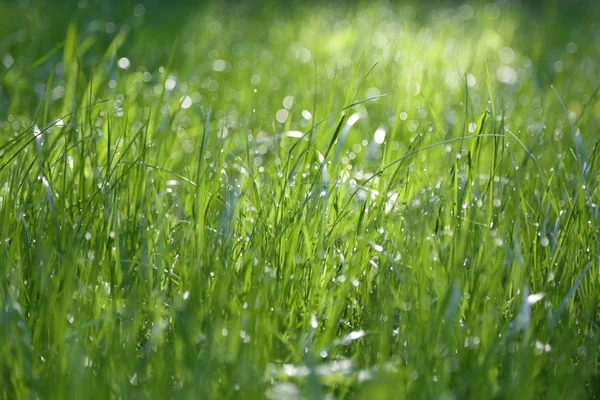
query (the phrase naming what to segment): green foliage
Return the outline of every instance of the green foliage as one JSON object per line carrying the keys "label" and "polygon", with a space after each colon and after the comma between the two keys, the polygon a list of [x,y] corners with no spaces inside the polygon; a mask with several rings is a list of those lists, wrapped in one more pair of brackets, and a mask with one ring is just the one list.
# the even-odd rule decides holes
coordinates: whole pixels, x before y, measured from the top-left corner
{"label": "green foliage", "polygon": [[0,1],[0,348],[0,398],[404,398],[591,398],[599,391],[600,217],[599,131],[600,123],[597,4],[579,8],[548,2],[542,10],[511,1],[476,5],[389,5],[383,2],[277,5],[267,10],[253,4],[196,7],[186,3],[167,9],[127,2],[119,5],[88,0],[70,6]]}

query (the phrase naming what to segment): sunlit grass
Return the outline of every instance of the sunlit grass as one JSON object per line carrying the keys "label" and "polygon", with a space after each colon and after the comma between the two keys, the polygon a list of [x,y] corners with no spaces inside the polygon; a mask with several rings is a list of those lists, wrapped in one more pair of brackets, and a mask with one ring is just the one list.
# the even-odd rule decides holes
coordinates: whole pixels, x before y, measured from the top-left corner
{"label": "sunlit grass", "polygon": [[598,6],[564,8],[549,2],[543,10],[506,2],[454,7],[374,4],[292,6],[264,12],[249,6],[183,7],[170,17],[151,5],[125,5],[111,9],[80,2],[72,16],[45,14],[48,6],[26,7],[0,2],[0,190],[0,301],[0,397],[9,398],[325,398],[586,398],[598,392],[599,249],[599,190]]}

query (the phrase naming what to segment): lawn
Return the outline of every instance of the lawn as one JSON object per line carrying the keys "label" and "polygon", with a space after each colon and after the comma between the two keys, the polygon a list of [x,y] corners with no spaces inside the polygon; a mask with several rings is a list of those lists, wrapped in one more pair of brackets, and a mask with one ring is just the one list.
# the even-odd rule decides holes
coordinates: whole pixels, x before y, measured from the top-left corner
{"label": "lawn", "polygon": [[0,399],[264,399],[560,399],[597,398],[600,389],[600,2],[440,2],[223,2],[219,5],[188,2],[0,0]]}

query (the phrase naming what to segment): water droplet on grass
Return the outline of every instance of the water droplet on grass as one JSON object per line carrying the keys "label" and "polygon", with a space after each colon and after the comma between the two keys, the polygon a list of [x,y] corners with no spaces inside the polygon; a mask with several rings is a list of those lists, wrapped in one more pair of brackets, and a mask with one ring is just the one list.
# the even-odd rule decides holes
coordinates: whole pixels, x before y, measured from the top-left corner
{"label": "water droplet on grass", "polygon": [[125,57],[123,57],[118,60],[118,64],[119,68],[124,69],[126,69],[125,70],[129,68],[131,64],[129,59]]}
{"label": "water droplet on grass", "polygon": [[372,248],[376,251],[379,252],[383,252],[384,248],[380,245],[375,243],[371,243]]}
{"label": "water droplet on grass", "polygon": [[191,107],[193,103],[192,99],[191,97],[186,95],[180,99],[181,105],[181,106],[183,109],[187,109]]}
{"label": "water droplet on grass", "polygon": [[283,100],[283,105],[287,110],[291,109],[294,101],[294,97],[290,95],[288,96],[286,96]]}
{"label": "water droplet on grass", "polygon": [[374,140],[376,144],[381,144],[385,141],[386,133],[384,128],[380,127],[375,131],[374,136]]}
{"label": "water droplet on grass", "polygon": [[527,297],[527,301],[530,305],[533,304],[534,304],[541,300],[544,296],[544,294],[542,293],[534,293],[536,294],[532,294]]}
{"label": "water droplet on grass", "polygon": [[176,87],[177,83],[177,82],[174,78],[170,77],[165,81],[165,88],[167,91],[171,91],[172,90]]}
{"label": "water droplet on grass", "polygon": [[315,314],[311,315],[311,326],[314,330],[315,329],[319,326],[318,325],[317,319]]}
{"label": "water droplet on grass", "polygon": [[276,116],[277,121],[281,123],[285,123],[289,115],[289,111],[288,111],[285,109],[281,109],[277,111]]}

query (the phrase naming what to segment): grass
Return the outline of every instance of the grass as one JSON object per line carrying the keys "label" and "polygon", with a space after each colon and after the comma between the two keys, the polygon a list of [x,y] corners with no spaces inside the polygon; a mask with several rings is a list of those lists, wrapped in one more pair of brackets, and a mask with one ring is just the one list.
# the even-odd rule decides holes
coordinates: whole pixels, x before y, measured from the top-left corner
{"label": "grass", "polygon": [[259,7],[254,3],[199,7],[182,3],[167,10],[150,1],[144,5],[84,2],[63,5],[0,1],[0,338],[0,398],[379,398],[595,398],[600,389],[599,360],[600,339],[599,140],[600,123],[597,4],[547,2],[541,10],[528,3],[502,2],[478,5],[343,3]]}

